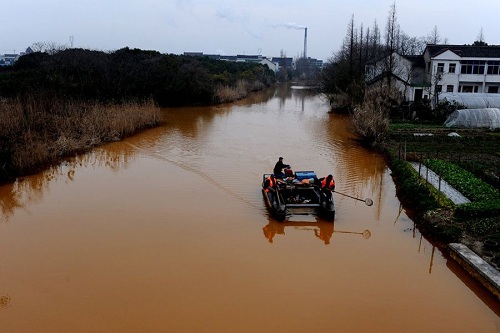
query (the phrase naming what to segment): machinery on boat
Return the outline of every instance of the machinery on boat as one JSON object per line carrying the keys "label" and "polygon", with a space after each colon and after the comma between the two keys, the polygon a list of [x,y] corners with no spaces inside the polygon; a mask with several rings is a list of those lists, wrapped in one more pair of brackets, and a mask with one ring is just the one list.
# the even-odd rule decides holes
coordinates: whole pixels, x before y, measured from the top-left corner
{"label": "machinery on boat", "polygon": [[262,180],[262,190],[265,202],[272,216],[279,221],[283,221],[288,214],[306,214],[314,212],[325,219],[330,220],[334,220],[335,214],[335,207],[331,190],[325,190],[320,188],[318,179],[314,171],[297,171],[284,180],[280,179],[276,179],[276,185],[273,190],[266,189],[266,179],[272,175],[268,173],[264,174]]}

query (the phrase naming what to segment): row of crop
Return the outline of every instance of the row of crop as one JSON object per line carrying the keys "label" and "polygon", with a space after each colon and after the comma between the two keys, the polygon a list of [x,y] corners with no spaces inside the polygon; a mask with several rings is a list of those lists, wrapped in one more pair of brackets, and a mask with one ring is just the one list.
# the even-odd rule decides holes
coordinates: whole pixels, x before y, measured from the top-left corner
{"label": "row of crop", "polygon": [[439,223],[436,219],[428,218],[428,212],[439,212],[441,208],[445,210],[453,206],[452,201],[445,197],[432,185],[423,180],[416,170],[407,162],[398,158],[396,153],[388,151],[388,160],[393,178],[397,186],[397,192],[400,200],[405,206],[410,208],[413,216],[419,224],[420,231],[437,240],[449,242],[454,242],[458,241],[462,233],[462,229],[454,225]]}
{"label": "row of crop", "polygon": [[437,159],[431,159],[424,162],[428,167],[439,175],[447,182],[470,200],[471,203],[460,205],[456,209],[457,214],[464,217],[483,216],[494,216],[500,214],[500,192],[490,185],[477,178],[471,173],[452,163]]}
{"label": "row of crop", "polygon": [[440,207],[439,200],[439,194],[432,194],[432,187],[421,181],[420,177],[410,164],[405,161],[393,157],[391,165],[392,174],[398,185],[398,192],[400,195],[400,199],[417,211],[422,212],[432,210]]}
{"label": "row of crop", "polygon": [[427,166],[442,177],[443,179],[449,183],[456,189],[472,201],[482,201],[494,199],[500,199],[500,193],[495,188],[488,184],[477,178],[471,173],[459,167],[455,164],[437,159],[431,159],[424,162]]}

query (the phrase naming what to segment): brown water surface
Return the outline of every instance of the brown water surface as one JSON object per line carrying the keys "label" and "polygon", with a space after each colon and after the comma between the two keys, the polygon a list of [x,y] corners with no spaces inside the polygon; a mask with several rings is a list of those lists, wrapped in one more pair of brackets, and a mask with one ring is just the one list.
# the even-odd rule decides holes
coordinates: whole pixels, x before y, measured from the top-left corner
{"label": "brown water surface", "polygon": [[[102,147],[50,170],[0,187],[0,332],[388,332],[500,332],[499,303],[449,258],[422,237],[398,201],[389,171],[382,157],[357,146],[344,117],[327,113],[328,107],[322,97],[295,87],[277,87],[233,104],[207,108],[164,109],[165,125],[125,140]],[[374,206],[336,194],[336,220],[332,223],[310,215],[290,216],[284,223],[276,222],[267,214],[260,188],[262,174],[271,171],[279,155],[295,170],[315,170],[319,176],[334,174],[339,192],[363,199],[372,198]]]}

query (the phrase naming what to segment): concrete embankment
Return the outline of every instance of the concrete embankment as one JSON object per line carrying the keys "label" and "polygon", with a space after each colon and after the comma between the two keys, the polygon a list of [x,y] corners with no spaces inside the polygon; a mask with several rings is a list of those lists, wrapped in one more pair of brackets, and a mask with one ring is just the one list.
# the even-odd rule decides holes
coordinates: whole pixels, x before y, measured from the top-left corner
{"label": "concrete embankment", "polygon": [[451,257],[455,260],[471,274],[476,279],[482,284],[500,300],[500,272],[497,270],[464,245],[459,243],[452,243],[448,245]]}

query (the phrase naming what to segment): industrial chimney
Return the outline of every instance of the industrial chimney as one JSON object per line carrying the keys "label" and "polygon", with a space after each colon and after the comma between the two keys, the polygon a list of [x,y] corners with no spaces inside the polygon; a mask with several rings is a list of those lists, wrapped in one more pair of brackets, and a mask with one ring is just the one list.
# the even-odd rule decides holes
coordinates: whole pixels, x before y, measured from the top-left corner
{"label": "industrial chimney", "polygon": [[305,29],[304,42],[304,51],[303,55],[304,59],[307,59],[307,27],[303,28]]}

